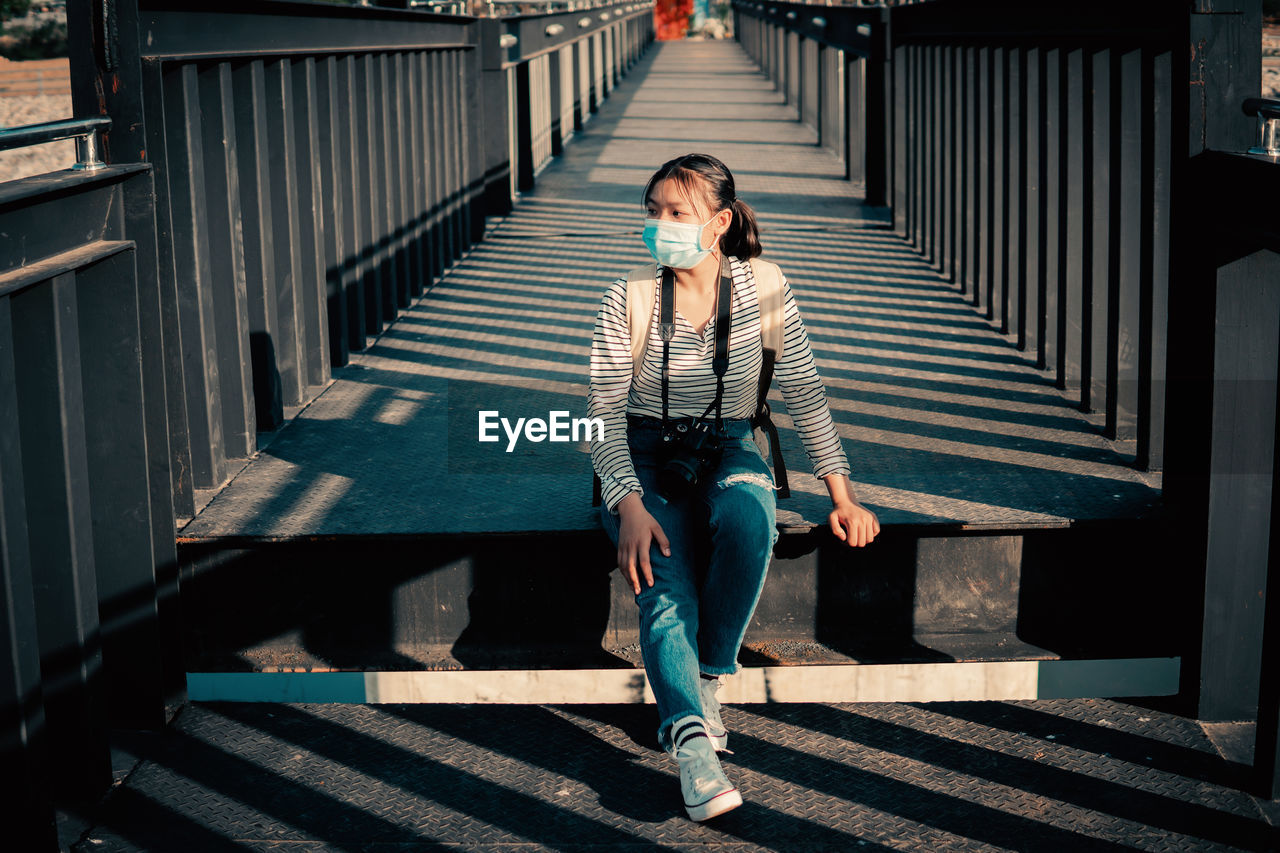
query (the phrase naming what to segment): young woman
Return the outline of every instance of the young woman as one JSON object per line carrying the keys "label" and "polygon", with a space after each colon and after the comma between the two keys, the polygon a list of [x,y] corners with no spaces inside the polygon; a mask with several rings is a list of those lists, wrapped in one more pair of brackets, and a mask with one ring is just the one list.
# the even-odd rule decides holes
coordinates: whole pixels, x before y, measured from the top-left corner
{"label": "young woman", "polygon": [[[707,154],[688,154],[665,163],[648,181],[643,197],[646,213],[643,238],[658,264],[647,345],[634,380],[626,279],[619,279],[606,291],[593,334],[588,411],[605,422],[604,438],[591,444],[593,466],[601,481],[603,525],[617,546],[617,563],[634,590],[639,608],[642,659],[659,709],[659,744],[677,760],[686,809],[693,820],[705,820],[742,804],[741,796],[726,776],[715,753],[728,745],[715,694],[722,676],[737,672],[737,655],[761,591],[776,538],[775,490],[769,469],[753,441],[749,419],[755,412],[763,355],[760,312],[750,259],[762,253],[753,210],[737,196],[733,177],[723,163]],[[875,515],[854,500],[847,478],[849,467],[832,420],[798,308],[783,277],[784,347],[775,367],[777,381],[817,477],[824,480],[834,505],[828,520],[833,533],[851,546],[865,546],[880,529]],[[720,293],[728,293],[728,360],[715,375]],[[674,281],[668,340],[663,341],[662,280],[669,272]]]}

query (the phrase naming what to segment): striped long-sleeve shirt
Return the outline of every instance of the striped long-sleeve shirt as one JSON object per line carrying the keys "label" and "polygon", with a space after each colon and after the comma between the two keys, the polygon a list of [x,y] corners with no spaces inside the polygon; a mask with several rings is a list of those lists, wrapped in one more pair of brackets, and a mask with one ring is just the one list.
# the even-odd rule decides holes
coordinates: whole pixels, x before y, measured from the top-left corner
{"label": "striped long-sleeve shirt", "polygon": [[[592,463],[602,483],[602,502],[615,513],[617,503],[631,491],[643,493],[626,443],[627,414],[662,417],[661,386],[662,343],[659,332],[661,286],[657,290],[644,358],[639,374],[634,379],[626,310],[627,280],[619,277],[605,292],[594,330],[590,362],[589,415],[603,420],[604,437],[591,443]],[[784,301],[784,352],[774,371],[788,411],[799,433],[816,477],[849,473],[850,469],[831,415],[799,311],[784,275],[782,282]],[[724,378],[723,417],[729,420],[753,416],[763,355],[757,294],[750,263],[731,257],[732,291],[732,327],[729,344],[729,362]],[[669,417],[700,417],[714,398],[716,383],[712,367],[716,321],[714,314],[700,336],[676,308],[675,331],[670,346]],[[656,280],[660,285],[662,269],[659,265]]]}

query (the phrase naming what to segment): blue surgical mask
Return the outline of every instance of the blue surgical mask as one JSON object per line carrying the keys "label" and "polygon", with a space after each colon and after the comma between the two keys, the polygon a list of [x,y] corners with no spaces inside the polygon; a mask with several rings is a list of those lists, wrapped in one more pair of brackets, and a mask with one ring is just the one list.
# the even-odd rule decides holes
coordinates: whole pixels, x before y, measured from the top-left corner
{"label": "blue surgical mask", "polygon": [[715,218],[714,216],[701,225],[649,218],[645,218],[642,238],[655,260],[664,266],[683,269],[693,268],[711,253],[711,249],[701,248],[701,239],[703,227]]}

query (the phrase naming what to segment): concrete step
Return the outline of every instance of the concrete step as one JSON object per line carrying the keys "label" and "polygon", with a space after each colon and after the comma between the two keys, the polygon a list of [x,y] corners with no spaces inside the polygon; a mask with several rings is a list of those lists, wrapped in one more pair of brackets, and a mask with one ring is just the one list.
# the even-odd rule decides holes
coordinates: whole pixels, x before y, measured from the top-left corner
{"label": "concrete step", "polygon": [[[205,675],[330,675],[332,684],[370,677],[397,695],[476,696],[524,684],[539,701],[612,701],[609,696],[643,696],[636,612],[631,592],[612,565],[613,547],[600,531],[485,536],[304,538],[279,541],[213,540],[183,544],[182,595],[188,671]],[[1163,521],[1119,519],[1067,528],[940,531],[934,528],[886,527],[870,546],[852,550],[821,531],[783,535],[740,659],[747,669],[764,673],[757,686],[819,676],[789,673],[801,669],[823,673],[840,695],[1018,698],[1044,673],[1073,663],[1111,661],[1089,677],[1098,685],[1078,695],[1112,695],[1130,680],[1156,695],[1177,689],[1177,660],[1186,653],[1175,591],[1180,584]],[[467,673],[487,673],[507,688],[474,679],[461,688],[438,686]],[[867,677],[876,685],[892,671],[897,687],[857,686]],[[825,695],[813,685],[795,688],[801,696]],[[866,673],[835,676],[831,672],[862,668]]]}

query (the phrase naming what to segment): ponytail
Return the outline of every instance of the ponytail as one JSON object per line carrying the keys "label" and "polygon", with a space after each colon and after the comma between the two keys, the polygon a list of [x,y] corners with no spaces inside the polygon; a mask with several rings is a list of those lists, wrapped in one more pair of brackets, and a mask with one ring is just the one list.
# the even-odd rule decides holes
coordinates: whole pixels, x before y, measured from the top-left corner
{"label": "ponytail", "polygon": [[731,205],[733,219],[727,231],[720,239],[720,245],[724,254],[746,260],[761,255],[762,251],[755,214],[752,208],[739,198],[735,198]]}

